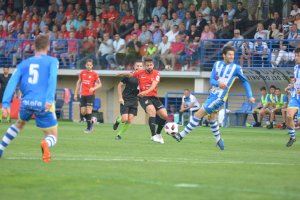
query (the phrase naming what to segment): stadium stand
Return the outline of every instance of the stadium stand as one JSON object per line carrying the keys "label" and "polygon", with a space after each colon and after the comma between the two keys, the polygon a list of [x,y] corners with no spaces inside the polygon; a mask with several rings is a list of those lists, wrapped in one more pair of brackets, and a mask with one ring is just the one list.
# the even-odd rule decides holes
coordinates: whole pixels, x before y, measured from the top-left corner
{"label": "stadium stand", "polygon": [[[30,1],[0,1],[0,60],[1,66],[7,65],[13,66],[34,53],[32,41],[38,34],[48,34],[51,40],[51,55],[59,58],[61,62],[61,68],[72,69],[80,69],[85,59],[92,58],[96,63],[96,69],[130,69],[135,59],[131,59],[133,54],[138,59],[147,54],[148,44],[152,42],[157,47],[161,46],[163,36],[167,35],[170,48],[168,57],[173,61],[168,65],[157,55],[162,50],[158,49],[150,54],[156,59],[156,68],[162,70],[174,70],[187,71],[211,68],[211,63],[220,56],[220,49],[225,45],[234,45],[237,49],[237,61],[244,66],[259,67],[276,67],[293,63],[293,49],[299,45],[300,12],[297,4],[290,1],[284,3],[275,1],[268,4],[256,5],[257,1],[246,0],[241,2],[233,1],[203,1],[160,0],[156,1],[144,0],[139,1],[131,0],[91,1],[51,0],[47,1],[36,1],[32,5]],[[113,48],[112,52],[103,52],[103,46],[112,44],[105,42],[110,38],[116,44],[115,33],[120,35],[120,40],[125,43],[117,53]],[[278,6],[287,7],[292,11],[288,13],[283,13],[282,9],[278,10]],[[131,62],[123,62],[124,55]],[[234,32],[239,32],[240,36],[235,36]],[[102,38],[108,33],[108,39]],[[105,62],[111,60],[113,55],[113,62]],[[263,61],[263,65],[257,64]]]}

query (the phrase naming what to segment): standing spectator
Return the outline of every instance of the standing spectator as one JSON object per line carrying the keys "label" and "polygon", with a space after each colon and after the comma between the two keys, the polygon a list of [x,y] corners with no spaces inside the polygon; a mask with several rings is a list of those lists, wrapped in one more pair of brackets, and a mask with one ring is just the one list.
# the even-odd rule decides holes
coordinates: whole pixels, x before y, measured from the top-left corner
{"label": "standing spectator", "polygon": [[248,10],[251,17],[252,21],[256,21],[257,19],[256,13],[257,15],[257,10],[259,2],[258,0],[248,0]]}
{"label": "standing spectator", "polygon": [[135,33],[131,35],[131,39],[126,46],[126,59],[125,57],[126,63],[124,63],[128,66],[132,66],[136,60],[140,58],[139,52],[142,45],[140,41],[138,41],[138,37]]}
{"label": "standing spectator", "polygon": [[157,3],[155,8],[153,9],[151,17],[153,18],[154,16],[158,16],[158,18],[161,18],[161,15],[164,13],[166,13],[166,9],[167,8],[163,7],[162,0],[157,0]]}
{"label": "standing spectator", "polygon": [[185,18],[183,20],[184,26],[185,24],[186,31],[189,31],[191,27],[191,26],[194,22],[195,21],[191,19],[191,17],[190,12],[186,12],[185,14]]}
{"label": "standing spectator", "polygon": [[172,15],[175,11],[173,7],[173,3],[171,2],[168,3],[168,4],[166,13],[169,20],[171,20],[172,19]]}
{"label": "standing spectator", "polygon": [[115,7],[112,5],[110,5],[109,8],[109,10],[107,14],[108,20],[109,25],[110,23],[112,33],[110,34],[112,34],[118,31],[118,26],[117,26],[119,15],[119,13],[116,9],[115,11]]}
{"label": "standing spectator", "polygon": [[210,21],[210,15],[211,9],[210,9],[206,0],[204,0],[201,2],[201,6],[199,10],[199,11],[202,15],[203,17],[207,22],[208,24]]}
{"label": "standing spectator", "polygon": [[242,2],[238,2],[237,5],[237,9],[235,13],[234,18],[233,20],[235,24],[235,28],[238,29],[243,32],[246,30],[248,21],[248,12],[243,6]]}
{"label": "standing spectator", "polygon": [[137,0],[138,4],[138,11],[137,20],[140,22],[145,20],[145,14],[146,4],[146,0]]}
{"label": "standing spectator", "polygon": [[282,25],[283,21],[282,23],[282,18],[280,17],[278,12],[274,12],[273,15],[273,19],[269,20],[269,25],[270,27],[272,23],[275,23],[277,28],[278,28],[279,31],[282,31]]}
{"label": "standing spectator", "polygon": [[104,33],[103,38],[103,39],[100,44],[98,51],[98,55],[101,68],[102,66],[103,68],[101,69],[109,69],[109,67],[108,63],[106,59],[106,56],[113,53],[113,42],[109,37],[109,33]]}
{"label": "standing spectator", "polygon": [[142,25],[142,31],[138,38],[138,40],[143,44],[141,45],[147,44],[150,40],[151,42],[152,36],[150,32],[149,30],[148,32],[146,25]]}
{"label": "standing spectator", "polygon": [[[77,56],[78,48],[78,43],[76,39],[75,38],[75,34],[74,32],[70,32],[69,37],[70,37],[67,42],[68,44],[67,49],[68,47],[68,49],[67,53],[65,53],[61,54],[61,58],[64,65],[65,66],[67,66],[74,69],[76,60]],[[69,61],[69,65],[67,65],[66,59],[70,60]]]}

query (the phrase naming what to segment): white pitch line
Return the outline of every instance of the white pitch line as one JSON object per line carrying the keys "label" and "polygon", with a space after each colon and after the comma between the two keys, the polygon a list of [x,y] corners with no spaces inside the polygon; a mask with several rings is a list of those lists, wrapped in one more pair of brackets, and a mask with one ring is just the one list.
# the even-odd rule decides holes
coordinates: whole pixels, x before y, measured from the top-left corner
{"label": "white pitch line", "polygon": [[[258,162],[236,161],[206,161],[187,159],[156,159],[128,158],[112,158],[90,157],[55,157],[54,156],[53,161],[57,160],[58,161],[93,161],[114,162],[144,162],[165,163],[174,163],[195,164],[227,164],[254,165],[273,165],[292,166],[300,166],[300,163],[291,163],[269,162]],[[14,157],[4,157],[4,159],[9,160],[39,160],[42,158],[38,157],[16,156]]]}

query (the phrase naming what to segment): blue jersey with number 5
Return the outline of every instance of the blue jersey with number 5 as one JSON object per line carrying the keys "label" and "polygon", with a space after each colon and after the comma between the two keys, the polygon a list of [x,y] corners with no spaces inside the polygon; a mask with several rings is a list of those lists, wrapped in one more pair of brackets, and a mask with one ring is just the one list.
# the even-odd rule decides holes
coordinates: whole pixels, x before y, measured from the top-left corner
{"label": "blue jersey with number 5", "polygon": [[20,89],[22,94],[22,98],[21,107],[30,109],[35,110],[44,110],[46,102],[51,104],[54,103],[55,94],[57,82],[57,75],[59,63],[57,59],[53,57],[45,55],[40,55],[31,57],[21,62],[17,67],[8,83],[4,94],[2,103],[4,108],[10,107],[10,103],[17,85],[19,84]]}

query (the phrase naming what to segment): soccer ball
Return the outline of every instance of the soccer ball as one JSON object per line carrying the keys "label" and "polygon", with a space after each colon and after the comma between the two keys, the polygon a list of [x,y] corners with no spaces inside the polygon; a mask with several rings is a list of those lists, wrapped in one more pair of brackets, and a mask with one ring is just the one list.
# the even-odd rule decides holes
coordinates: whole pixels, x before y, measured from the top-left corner
{"label": "soccer ball", "polygon": [[92,117],[91,120],[92,123],[95,124],[97,123],[97,118],[96,117]]}
{"label": "soccer ball", "polygon": [[178,124],[173,122],[168,122],[165,126],[164,128],[166,133],[170,135],[176,135],[174,134],[178,133]]}

